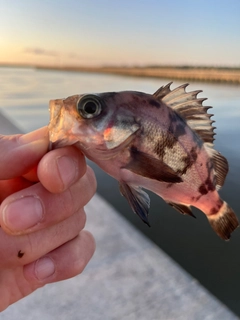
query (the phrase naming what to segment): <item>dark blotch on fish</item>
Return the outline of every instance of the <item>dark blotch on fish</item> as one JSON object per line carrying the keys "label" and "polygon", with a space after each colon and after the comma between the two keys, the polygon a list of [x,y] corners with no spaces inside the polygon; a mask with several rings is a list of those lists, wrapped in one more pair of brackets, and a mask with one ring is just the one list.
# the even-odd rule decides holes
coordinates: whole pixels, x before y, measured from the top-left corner
{"label": "dark blotch on fish", "polygon": [[170,121],[170,125],[168,129],[169,133],[173,135],[176,141],[179,137],[184,135],[186,134],[185,127],[186,126],[184,122],[183,122],[181,117],[176,113],[170,113],[169,116]]}
{"label": "dark blotch on fish", "polygon": [[155,144],[154,149],[153,149],[155,154],[157,154],[160,158],[161,159],[162,159],[165,153],[165,149],[166,145],[162,142],[163,141],[157,140]]}
{"label": "dark blotch on fish", "polygon": [[209,177],[204,181],[206,182],[202,184],[199,188],[199,192],[203,195],[207,194],[210,191],[214,191],[215,189],[215,187],[210,178]]}
{"label": "dark blotch on fish", "polygon": [[175,135],[178,139],[178,137],[183,135],[186,134],[185,127],[186,126],[180,123],[178,124],[177,125],[175,131]]}
{"label": "dark blotch on fish", "polygon": [[197,147],[192,147],[191,151],[190,152],[193,162],[196,162],[198,155],[196,151],[197,149]]}
{"label": "dark blotch on fish", "polygon": [[159,105],[161,104],[156,101],[157,100],[151,99],[147,102],[152,106],[153,106],[157,108],[160,108],[161,105]]}
{"label": "dark blotch on fish", "polygon": [[161,140],[158,140],[156,141],[153,149],[154,153],[158,155],[160,159],[164,159],[163,158],[166,152],[168,152],[168,149],[172,149],[177,142],[178,142],[174,135],[171,135],[163,133],[162,134]]}
{"label": "dark blotch on fish", "polygon": [[170,135],[167,137],[165,137],[164,143],[164,147],[171,149],[172,149],[174,145],[178,142],[176,138],[175,139],[174,135]]}
{"label": "dark blotch on fish", "polygon": [[210,214],[212,215],[218,213],[223,204],[223,201],[219,201],[216,206],[211,209]]}
{"label": "dark blotch on fish", "polygon": [[202,184],[202,186],[201,184],[198,190],[200,194],[204,195],[208,193],[208,191],[205,185],[206,184]]}
{"label": "dark blotch on fish", "polygon": [[215,189],[215,187],[210,178],[208,177],[205,182],[205,184],[207,187],[208,191],[214,191]]}
{"label": "dark blotch on fish", "polygon": [[186,156],[182,158],[182,160],[186,165],[183,170],[182,170],[178,173],[184,174],[186,173],[188,169],[192,167],[192,165],[196,162],[198,155],[196,151],[197,150],[197,146],[193,147],[191,148],[193,149],[191,149],[189,154]]}

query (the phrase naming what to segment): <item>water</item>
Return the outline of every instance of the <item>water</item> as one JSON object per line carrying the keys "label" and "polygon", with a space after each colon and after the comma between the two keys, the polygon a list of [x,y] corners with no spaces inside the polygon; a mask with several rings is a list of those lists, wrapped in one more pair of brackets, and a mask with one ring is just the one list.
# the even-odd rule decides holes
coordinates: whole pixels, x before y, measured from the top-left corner
{"label": "water", "polygon": [[[239,292],[240,278],[240,255],[238,255],[240,240],[240,230],[235,232],[230,242],[224,242],[216,236],[210,227],[204,215],[197,210],[193,211],[197,219],[183,216],[168,206],[165,202],[151,193],[150,228],[143,224],[136,215],[132,213],[125,199],[120,196],[116,181],[91,164],[94,167],[98,181],[98,192],[110,202],[133,224],[167,253],[210,291],[240,316]],[[66,97],[78,93],[129,90],[135,90],[153,93],[161,86],[171,81],[171,79],[153,79],[94,74],[11,68],[0,68],[0,109],[21,128],[25,131],[30,131],[47,124],[49,120],[48,103],[50,99]],[[203,104],[214,106],[213,112],[217,127],[216,148],[229,160],[230,170],[221,194],[224,199],[230,204],[238,215],[240,211],[240,204],[238,200],[240,186],[240,87],[232,85],[199,83],[193,82],[189,90],[201,89],[205,92],[198,96],[210,98]],[[174,87],[183,84],[178,81],[174,81]]]}

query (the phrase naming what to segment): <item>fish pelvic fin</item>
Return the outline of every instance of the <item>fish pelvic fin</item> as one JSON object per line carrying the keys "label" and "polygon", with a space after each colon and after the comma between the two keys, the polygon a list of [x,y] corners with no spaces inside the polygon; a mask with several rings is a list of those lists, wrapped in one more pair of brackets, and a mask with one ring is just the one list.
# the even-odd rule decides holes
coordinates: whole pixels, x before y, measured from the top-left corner
{"label": "fish pelvic fin", "polygon": [[239,223],[237,218],[234,212],[229,205],[225,202],[224,201],[222,206],[218,212],[211,215],[208,215],[207,217],[211,226],[218,236],[225,240],[229,240],[232,232],[239,226]]}
{"label": "fish pelvic fin", "polygon": [[127,200],[134,213],[135,213],[139,216],[142,221],[150,227],[150,222],[149,224],[148,216],[150,205],[150,199],[147,193],[142,190],[141,187],[133,186],[131,186],[122,181],[120,183],[119,181],[119,186],[120,192]]}
{"label": "fish pelvic fin", "polygon": [[179,203],[167,202],[170,206],[174,207],[176,210],[185,215],[188,215],[194,218],[196,218],[192,212],[191,207],[186,205],[181,204]]}

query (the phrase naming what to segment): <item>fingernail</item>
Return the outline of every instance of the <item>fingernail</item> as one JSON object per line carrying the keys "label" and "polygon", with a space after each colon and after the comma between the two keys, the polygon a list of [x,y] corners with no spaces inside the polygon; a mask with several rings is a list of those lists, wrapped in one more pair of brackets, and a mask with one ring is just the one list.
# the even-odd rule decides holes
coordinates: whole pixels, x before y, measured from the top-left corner
{"label": "fingernail", "polygon": [[20,199],[14,201],[6,205],[3,211],[3,220],[7,228],[14,232],[22,231],[32,227],[41,221],[43,217],[43,207],[41,201],[36,197],[31,196],[27,196]]}
{"label": "fingernail", "polygon": [[57,164],[60,176],[63,183],[64,187],[65,188],[69,187],[75,181],[77,177],[78,168],[77,165],[74,160],[67,156],[64,156],[57,158]]}
{"label": "fingernail", "polygon": [[35,266],[35,274],[38,280],[44,280],[54,274],[55,270],[55,265],[52,259],[48,257],[43,257],[36,261]]}

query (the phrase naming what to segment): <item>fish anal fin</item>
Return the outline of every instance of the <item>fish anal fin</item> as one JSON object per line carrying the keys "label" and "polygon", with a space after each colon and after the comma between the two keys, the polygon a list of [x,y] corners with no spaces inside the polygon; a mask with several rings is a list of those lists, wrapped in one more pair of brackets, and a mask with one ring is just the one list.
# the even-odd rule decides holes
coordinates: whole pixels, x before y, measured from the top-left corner
{"label": "fish anal fin", "polygon": [[152,179],[159,181],[170,183],[178,183],[182,182],[182,178],[170,167],[165,163],[159,159],[153,157],[145,153],[138,150],[133,146],[131,149],[131,159],[129,163],[124,167],[127,169],[139,175]]}
{"label": "fish anal fin", "polygon": [[153,95],[157,100],[161,100],[163,102],[169,107],[178,113],[186,122],[191,129],[197,132],[197,133],[204,142],[213,144],[215,132],[214,131],[215,127],[211,126],[214,121],[210,120],[213,114],[208,114],[207,112],[210,107],[208,106],[203,106],[202,104],[207,98],[198,98],[197,95],[203,91],[199,90],[188,92],[186,90],[188,84],[184,84],[172,90],[170,88],[171,82],[164,87],[162,87],[158,90]]}
{"label": "fish anal fin", "polygon": [[230,238],[231,234],[239,225],[238,219],[233,211],[226,202],[223,202],[223,204],[219,211],[215,214],[209,215],[207,217],[211,226],[218,236],[225,240],[227,240]]}
{"label": "fish anal fin", "polygon": [[121,193],[127,200],[134,213],[135,213],[140,217],[142,221],[148,225],[150,227],[148,216],[150,205],[150,199],[147,193],[145,192],[139,187],[129,185],[122,181],[119,184],[120,191]]}
{"label": "fish anal fin", "polygon": [[190,206],[185,205],[177,203],[167,201],[168,204],[176,209],[176,210],[185,215],[188,215],[194,218],[196,218],[193,214],[191,210]]}

